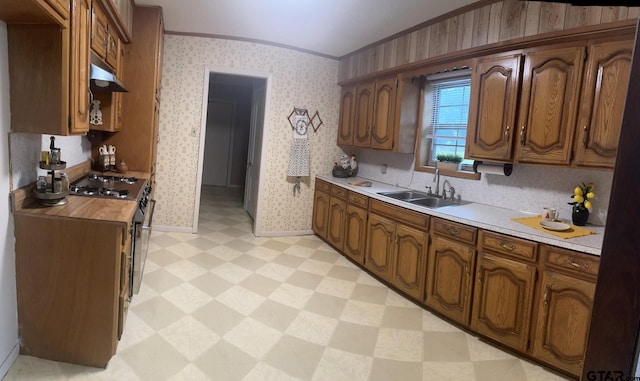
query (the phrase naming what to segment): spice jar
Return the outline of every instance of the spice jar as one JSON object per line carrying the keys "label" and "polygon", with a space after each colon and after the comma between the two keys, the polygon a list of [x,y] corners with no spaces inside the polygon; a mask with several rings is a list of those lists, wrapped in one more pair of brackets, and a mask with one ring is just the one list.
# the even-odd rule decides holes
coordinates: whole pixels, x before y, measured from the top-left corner
{"label": "spice jar", "polygon": [[68,176],[65,172],[61,172],[60,174],[61,184],[62,191],[65,192],[69,190],[69,185],[70,185]]}
{"label": "spice jar", "polygon": [[62,179],[60,178],[55,178],[54,181],[53,185],[53,189],[54,193],[62,193]]}

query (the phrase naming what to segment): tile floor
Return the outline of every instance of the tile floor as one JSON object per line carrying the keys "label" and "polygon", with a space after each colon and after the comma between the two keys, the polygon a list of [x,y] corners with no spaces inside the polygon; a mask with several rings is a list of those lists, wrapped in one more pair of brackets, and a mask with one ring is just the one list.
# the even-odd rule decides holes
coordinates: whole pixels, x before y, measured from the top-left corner
{"label": "tile floor", "polygon": [[385,380],[535,381],[564,379],[531,363],[521,360],[484,343],[408,301],[361,270],[315,236],[266,238],[252,236],[252,221],[242,209],[242,191],[211,187],[203,187],[198,235],[153,232],[141,292],[133,298],[123,336],[116,354],[104,370],[20,356],[4,380],[275,380],[329,380],[334,381]]}

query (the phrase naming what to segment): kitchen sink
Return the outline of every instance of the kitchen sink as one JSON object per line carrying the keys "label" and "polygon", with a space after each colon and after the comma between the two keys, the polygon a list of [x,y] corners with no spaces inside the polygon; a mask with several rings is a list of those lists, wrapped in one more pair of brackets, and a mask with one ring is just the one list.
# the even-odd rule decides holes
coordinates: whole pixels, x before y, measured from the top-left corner
{"label": "kitchen sink", "polygon": [[428,198],[416,199],[408,201],[409,203],[421,206],[432,208],[436,208],[454,205],[460,205],[457,202],[450,200],[433,197]]}
{"label": "kitchen sink", "polygon": [[434,197],[426,193],[417,191],[392,191],[390,192],[379,192],[378,194],[398,200],[404,201],[408,201],[417,199],[421,199]]}
{"label": "kitchen sink", "polygon": [[414,191],[392,191],[390,192],[378,192],[380,195],[400,201],[409,202],[407,203],[430,208],[437,208],[451,206],[461,205],[461,201],[456,201],[439,198],[424,192]]}

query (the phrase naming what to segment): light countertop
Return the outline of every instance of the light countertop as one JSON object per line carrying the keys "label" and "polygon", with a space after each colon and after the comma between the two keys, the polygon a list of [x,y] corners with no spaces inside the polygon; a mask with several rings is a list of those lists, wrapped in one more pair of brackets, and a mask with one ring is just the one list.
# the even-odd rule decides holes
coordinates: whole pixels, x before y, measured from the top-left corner
{"label": "light countertop", "polygon": [[[536,216],[536,214],[477,203],[469,203],[453,206],[437,208],[428,208],[397,200],[377,194],[379,192],[383,192],[407,189],[359,177],[341,178],[336,178],[329,175],[317,175],[318,178],[343,187],[349,190],[378,200],[433,216],[468,225],[512,236],[594,255],[600,256],[603,241],[605,228],[601,226],[588,225],[584,227],[597,233],[581,237],[566,239],[532,228],[517,222],[513,222],[511,218]],[[353,186],[347,183],[360,180],[371,181],[372,187]]]}

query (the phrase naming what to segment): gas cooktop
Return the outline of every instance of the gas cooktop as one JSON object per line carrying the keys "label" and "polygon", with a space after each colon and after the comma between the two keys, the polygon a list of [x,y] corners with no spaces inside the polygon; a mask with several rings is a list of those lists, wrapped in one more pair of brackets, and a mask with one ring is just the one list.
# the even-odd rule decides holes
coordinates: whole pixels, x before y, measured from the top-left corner
{"label": "gas cooktop", "polygon": [[86,176],[80,178],[72,183],[69,188],[70,194],[80,196],[110,198],[129,200],[136,200],[140,198],[142,194],[142,190],[146,184],[145,180],[132,177],[104,175],[100,174],[91,173]]}

